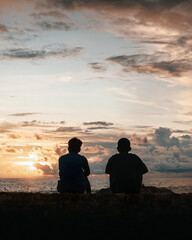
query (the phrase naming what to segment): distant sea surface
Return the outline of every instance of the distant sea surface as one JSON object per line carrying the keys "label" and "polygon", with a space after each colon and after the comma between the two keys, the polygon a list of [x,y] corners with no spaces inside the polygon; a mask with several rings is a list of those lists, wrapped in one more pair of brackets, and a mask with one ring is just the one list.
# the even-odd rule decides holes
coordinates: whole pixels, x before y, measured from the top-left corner
{"label": "distant sea surface", "polygon": [[[49,193],[53,193],[57,192],[57,184],[58,178],[0,178],[0,192],[34,192]],[[176,193],[187,193],[192,192],[192,178],[180,178],[182,177],[168,178],[157,177],[155,178],[144,178],[144,182],[145,186],[165,187],[171,190]],[[90,175],[89,178],[91,185],[93,193],[94,192],[100,189],[109,187],[109,179],[107,175]]]}

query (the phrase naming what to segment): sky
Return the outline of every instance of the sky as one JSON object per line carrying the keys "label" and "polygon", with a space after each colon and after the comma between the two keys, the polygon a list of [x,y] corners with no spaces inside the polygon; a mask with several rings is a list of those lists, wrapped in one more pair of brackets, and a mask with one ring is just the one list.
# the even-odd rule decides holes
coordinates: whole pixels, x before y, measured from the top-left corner
{"label": "sky", "polygon": [[118,139],[125,137],[130,139],[132,146],[132,152],[137,154],[154,174],[167,174],[171,176],[192,176],[192,59],[192,0],[186,0],[110,0],[0,0],[0,132],[0,177],[54,177],[58,175],[58,157],[67,152],[67,143],[70,138],[77,137],[83,141],[81,154],[87,157],[90,165],[92,174],[103,174],[107,161],[111,155],[115,154]]}

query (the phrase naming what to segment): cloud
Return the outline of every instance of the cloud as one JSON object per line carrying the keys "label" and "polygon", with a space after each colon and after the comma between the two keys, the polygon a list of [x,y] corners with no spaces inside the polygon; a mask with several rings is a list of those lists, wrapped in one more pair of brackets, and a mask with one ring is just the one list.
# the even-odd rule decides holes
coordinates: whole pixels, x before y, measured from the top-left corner
{"label": "cloud", "polygon": [[44,48],[39,50],[37,49],[19,48],[13,48],[2,51],[0,54],[1,57],[7,59],[29,59],[40,60],[45,59],[51,57],[63,57],[74,56],[78,54],[79,54],[82,49],[81,47],[77,47],[73,48],[72,49],[61,46],[57,47],[57,48],[53,46],[49,46],[45,47],[42,47]]}
{"label": "cloud", "polygon": [[112,127],[113,125],[114,124],[110,122],[100,121],[96,121],[94,122],[85,122],[82,124],[86,126],[90,126],[92,127],[88,127],[87,130],[101,130],[114,128]]}
{"label": "cloud", "polygon": [[19,122],[19,126],[24,127],[50,127],[50,125],[44,124],[45,123],[40,121],[34,120],[30,120],[32,121],[25,121]]}
{"label": "cloud", "polygon": [[81,132],[81,128],[75,127],[60,127],[56,129],[55,132],[68,132],[66,133],[75,132]]}
{"label": "cloud", "polygon": [[17,128],[17,124],[11,123],[4,121],[2,122],[0,122],[0,133],[9,132],[11,132],[9,131],[15,128]]}
{"label": "cloud", "polygon": [[191,125],[192,124],[192,120],[178,120],[176,121],[172,121],[175,123],[187,125]]}
{"label": "cloud", "polygon": [[150,74],[162,74],[169,75],[175,77],[179,77],[184,73],[191,70],[192,65],[187,59],[171,60],[162,60],[171,58],[167,55],[169,54],[161,53],[154,53],[153,55],[147,54],[126,55],[122,55],[110,57],[106,59],[106,60],[114,62],[119,64],[124,67],[123,71],[135,71],[139,73]]}
{"label": "cloud", "polygon": [[63,156],[62,155],[66,154],[67,150],[61,146],[57,145],[56,144],[54,151],[55,149],[55,153],[59,156]]}
{"label": "cloud", "polygon": [[192,168],[177,168],[179,167],[172,168],[168,165],[159,165],[161,166],[157,166],[156,171],[160,172],[169,173],[192,173]]}
{"label": "cloud", "polygon": [[53,163],[49,165],[48,164],[34,163],[36,164],[32,165],[38,169],[40,169],[43,173],[43,175],[54,175],[58,174],[58,167],[56,163]]}
{"label": "cloud", "polygon": [[109,129],[109,127],[101,126],[96,126],[94,127],[90,127],[86,129],[91,130],[100,130],[103,129],[101,130],[108,129]]}
{"label": "cloud", "polygon": [[[142,31],[142,27],[145,31],[148,28],[155,30],[158,26],[161,31],[155,31],[157,35],[162,32],[162,28],[175,29],[179,29],[186,33],[186,29],[190,29],[192,22],[191,10],[192,10],[191,4],[191,0],[172,0],[168,1],[164,0],[118,0],[120,1],[113,0],[109,1],[109,0],[63,0],[41,0],[39,1],[31,1],[30,3],[36,4],[36,12],[30,15],[31,16],[37,18],[50,16],[56,18],[66,18],[65,13],[75,11],[93,11],[110,22],[111,26],[122,26],[118,30],[125,33],[123,34],[132,33],[138,33],[138,31]],[[11,0],[7,1],[8,3],[4,0],[2,5],[10,5],[19,6],[20,8],[24,8],[26,4],[29,4],[28,1]],[[60,10],[64,10],[63,12]]]}
{"label": "cloud", "polygon": [[40,120],[39,123],[37,120],[33,120],[31,121],[24,121],[20,122],[20,125],[23,127],[35,126],[39,126],[41,124]]}
{"label": "cloud", "polygon": [[36,127],[47,128],[51,128],[57,126],[62,126],[67,123],[64,121],[58,121],[60,122],[52,121],[44,121],[32,120],[30,121],[23,121],[19,122],[17,126],[20,127],[18,126],[23,127]]}
{"label": "cloud", "polygon": [[135,144],[148,144],[149,142],[147,137],[146,136],[142,138],[143,137],[138,136],[137,134],[133,134],[130,139],[131,142]]}
{"label": "cloud", "polygon": [[[28,2],[30,1],[26,0],[0,0],[0,3],[3,10],[3,7],[11,7],[15,8],[15,6],[16,6],[20,7],[25,5],[26,3],[28,6]],[[31,2],[33,2],[32,0]]]}
{"label": "cloud", "polygon": [[114,124],[110,122],[100,121],[96,121],[92,122],[85,122],[82,124],[87,126],[88,124],[88,126],[93,125],[106,126],[111,126]]}
{"label": "cloud", "polygon": [[187,140],[191,139],[191,136],[189,135],[184,135],[180,138],[185,139],[189,139]]}
{"label": "cloud", "polygon": [[155,171],[169,173],[173,172],[178,173],[191,173],[192,165],[191,156],[192,158],[192,143],[190,135],[186,135],[178,137],[172,136],[173,131],[168,128],[159,127],[154,133],[154,137],[150,140],[149,140],[147,145],[141,149],[139,145],[136,147],[136,151],[147,164],[151,171]]}
{"label": "cloud", "polygon": [[6,151],[4,152],[11,153],[22,153],[22,150],[21,149],[17,149],[11,146],[7,146],[4,150]]}
{"label": "cloud", "polygon": [[57,30],[61,30],[68,31],[72,29],[72,24],[68,24],[64,22],[61,21],[57,22],[50,23],[46,21],[42,22],[40,22],[35,25],[39,26],[42,30],[46,31]]}
{"label": "cloud", "polygon": [[170,137],[172,133],[170,129],[168,128],[163,128],[161,127],[155,130],[155,139],[156,143],[160,146],[163,146],[169,148],[172,146],[177,146],[178,148],[180,147],[180,143],[179,139],[174,137]]}
{"label": "cloud", "polygon": [[[191,16],[192,6],[191,1],[185,0],[177,0],[173,1],[159,0],[156,1],[144,0],[135,1],[131,0],[110,1],[106,0],[89,0],[71,0],[67,1],[61,0],[47,0],[42,4],[42,8],[47,10],[52,8],[56,11],[62,9],[66,12],[85,11],[83,10],[93,11],[96,15],[98,19],[102,19],[102,24],[98,25],[99,28],[120,37],[124,37],[134,42],[139,43],[150,44],[149,46],[145,45],[143,50],[144,54],[130,55],[122,55],[110,57],[106,60],[115,62],[123,66],[123,71],[134,71],[143,74],[159,74],[168,77],[181,77],[186,73],[191,70],[192,66],[191,62],[192,58],[191,56],[192,46],[191,39],[192,33],[191,29],[192,21],[192,14]],[[101,72],[105,72],[107,69],[107,65],[100,62],[93,62],[88,64],[94,71]],[[93,25],[89,27],[96,27]],[[150,48],[150,54],[148,53]]]}
{"label": "cloud", "polygon": [[[149,64],[149,66],[147,67],[151,68],[150,72],[153,73],[164,73],[168,75],[171,75],[175,77],[179,77],[184,73],[191,70],[192,65],[189,63],[187,59],[179,59],[181,60],[166,61],[156,62]],[[144,65],[144,72],[146,67]]]}
{"label": "cloud", "polygon": [[94,63],[89,63],[89,65],[94,71],[99,72],[104,72],[108,69],[107,68],[106,64],[98,62],[92,62]]}
{"label": "cloud", "polygon": [[8,138],[9,137],[11,139],[17,139],[21,138],[21,136],[17,134],[9,134]]}
{"label": "cloud", "polygon": [[27,116],[37,114],[43,114],[41,113],[34,112],[32,113],[17,113],[7,115],[9,116],[16,116],[20,117],[23,116]]}
{"label": "cloud", "polygon": [[54,10],[52,11],[40,12],[38,13],[36,12],[29,15],[30,16],[35,18],[36,19],[44,18],[47,17],[51,17],[55,19],[55,18],[57,19],[61,19],[66,18],[64,19],[69,19],[69,17],[65,14],[59,10]]}
{"label": "cloud", "polygon": [[45,138],[41,135],[36,133],[35,135],[34,133],[35,138],[38,140],[44,140]]}
{"label": "cloud", "polygon": [[130,127],[134,128],[138,129],[136,128],[141,129],[148,129],[152,128],[152,126],[144,125],[134,125]]}
{"label": "cloud", "polygon": [[140,0],[136,1],[130,0],[118,0],[120,1],[112,0],[111,1],[105,0],[67,0],[69,1],[61,0],[46,0],[41,6],[46,9],[53,8],[58,9],[62,8],[67,11],[76,11],[91,10],[98,13],[102,16],[109,19],[113,25],[125,26],[130,28],[124,28],[124,32],[131,32],[133,33],[141,30],[140,26],[142,26],[144,30],[148,27],[149,28],[155,29],[156,26],[173,29],[185,30],[190,27],[192,22],[191,11],[191,1],[187,0],[177,0],[173,1],[159,0],[155,1],[145,0]]}
{"label": "cloud", "polygon": [[[48,128],[52,129],[56,127],[58,128],[63,126],[67,123],[64,121],[57,121],[59,122],[53,121],[44,121],[32,120],[30,121],[23,121],[15,123],[8,122],[4,121],[0,122],[0,133],[7,133],[7,137],[10,139],[19,139],[26,138],[26,136],[35,137],[37,141],[38,140],[48,140],[44,133],[47,131],[47,132],[47,133],[51,133],[54,131],[52,130],[48,131],[47,130]],[[38,128],[41,132],[44,129],[46,129],[46,131],[38,133],[36,132],[34,135],[33,133],[29,134],[29,132],[27,132],[26,133],[24,128],[26,128],[28,130],[28,128],[32,129],[36,128],[35,132]],[[35,113],[15,113],[17,114],[12,114],[8,116],[21,116],[21,117],[30,115],[37,114]],[[18,129],[20,130],[19,134],[17,134]],[[58,131],[62,131],[62,129],[58,129]],[[70,129],[67,130],[70,132]],[[40,114],[40,113],[36,113],[38,114]]]}
{"label": "cloud", "polygon": [[92,126],[85,129],[78,127],[69,126],[68,128],[68,126],[64,127],[59,127],[54,131],[53,132],[63,133],[61,132],[68,133],[77,133],[88,134],[91,132],[88,130],[104,129],[109,129],[109,127],[113,125],[113,123],[101,121],[97,121],[93,122],[84,122],[83,125],[86,126]]}
{"label": "cloud", "polygon": [[61,0],[45,0],[46,4],[43,6],[47,6],[47,7],[51,6],[62,7],[66,9],[79,9],[90,8],[103,9],[123,9],[135,7],[139,7],[154,8],[154,9],[159,8],[159,10],[163,10],[167,8],[172,8],[180,3],[184,2],[188,2],[187,1],[177,0],[173,1],[159,0],[155,1],[145,0],[140,0],[136,1],[132,0],[118,0],[120,1],[112,0],[111,1],[105,0],[88,0],[90,1],[84,0],[67,0],[69,1]]}
{"label": "cloud", "polygon": [[[144,74],[160,74],[169,77],[180,77],[187,72],[191,70],[192,65],[191,62],[192,58],[191,56],[192,46],[191,39],[192,33],[191,29],[192,21],[192,17],[191,12],[192,8],[191,1],[187,0],[177,0],[173,1],[159,0],[141,0],[137,1],[129,0],[112,1],[104,0],[67,0],[42,0],[33,2],[36,6],[36,12],[28,15],[40,20],[34,24],[44,31],[59,30],[68,31],[74,28],[74,21],[69,17],[72,12],[80,11],[81,19],[78,23],[78,28],[85,25],[85,21],[80,22],[83,18],[88,22],[83,10],[93,11],[93,22],[101,19],[97,27],[101,29],[121,37],[125,37],[134,42],[148,44],[151,46],[145,46],[144,53],[150,50],[150,54],[125,55],[113,56],[106,59],[117,63],[124,67],[123,71],[133,71]],[[21,47],[19,48],[11,48],[4,51],[0,54],[2,58],[13,59],[44,59],[50,57],[61,57],[72,56],[79,53],[82,49],[78,47],[73,49],[54,49],[50,50],[45,48],[39,49],[30,49]],[[95,71],[104,73],[107,69],[107,64],[100,62],[94,62],[87,64]],[[8,29],[3,24],[0,28],[3,32]],[[28,3],[24,0],[20,4],[16,1],[21,7]],[[92,23],[89,28],[95,29],[95,25]],[[89,21],[92,15],[89,14]],[[159,53],[160,59],[157,58]],[[165,53],[169,53],[166,57]],[[11,1],[12,5],[15,2]]]}
{"label": "cloud", "polygon": [[187,112],[183,115],[192,116],[192,112]]}
{"label": "cloud", "polygon": [[[114,150],[113,149],[106,146],[102,146],[102,143],[101,143],[95,142],[97,143],[85,143],[81,151],[83,155],[87,158],[91,169],[91,173],[96,174],[104,173],[106,163],[110,156],[114,154]],[[106,144],[107,146],[107,143]]]}
{"label": "cloud", "polygon": [[[182,174],[186,174],[191,173],[192,165],[192,139],[191,135],[182,135],[179,137],[173,136],[174,131],[168,128],[158,127],[160,128],[155,129],[154,132],[147,135],[139,135],[135,133],[127,137],[130,139],[132,147],[132,152],[138,155],[147,165],[151,172],[157,171],[158,172],[171,173],[173,172]],[[116,149],[118,138],[123,137],[122,135],[116,136],[113,137],[113,142],[94,142],[84,143],[84,148],[83,146],[82,152],[88,159],[90,163],[91,169],[93,173],[103,173],[107,162],[111,155],[118,153]],[[124,133],[124,138],[126,135]]]}
{"label": "cloud", "polygon": [[4,33],[2,34],[7,33],[9,32],[7,27],[4,25],[0,24],[0,33]]}

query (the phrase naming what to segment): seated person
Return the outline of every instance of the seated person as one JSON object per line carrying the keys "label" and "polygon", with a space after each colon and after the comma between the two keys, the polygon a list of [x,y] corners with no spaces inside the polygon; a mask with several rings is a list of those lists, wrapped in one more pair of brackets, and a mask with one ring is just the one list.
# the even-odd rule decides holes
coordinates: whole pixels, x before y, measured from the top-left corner
{"label": "seated person", "polygon": [[68,143],[68,147],[69,153],[60,157],[59,160],[59,173],[60,179],[58,182],[57,190],[61,193],[69,192],[74,193],[83,193],[86,191],[90,193],[91,189],[89,181],[87,177],[90,173],[90,170],[87,159],[83,156],[79,154],[77,153],[79,153],[81,149],[82,141],[77,138],[71,138]]}
{"label": "seated person", "polygon": [[137,155],[128,152],[131,151],[130,142],[127,138],[122,138],[118,141],[118,145],[117,149],[119,153],[112,156],[108,161],[105,172],[110,175],[110,187],[113,193],[139,193],[142,183],[142,178],[143,174],[147,173],[148,171],[147,167]]}

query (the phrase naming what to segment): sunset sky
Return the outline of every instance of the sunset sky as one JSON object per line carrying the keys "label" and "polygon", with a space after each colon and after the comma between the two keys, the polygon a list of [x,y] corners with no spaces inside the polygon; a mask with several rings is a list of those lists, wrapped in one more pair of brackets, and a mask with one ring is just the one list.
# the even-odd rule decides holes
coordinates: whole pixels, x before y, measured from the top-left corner
{"label": "sunset sky", "polygon": [[158,174],[166,173],[182,176],[192,176],[192,13],[192,0],[186,0],[45,0],[0,0],[0,133],[0,177],[27,177],[58,176],[58,157],[67,152],[67,142],[72,137],[78,137],[84,142],[81,154],[87,157],[91,167],[91,174],[103,174],[106,163],[110,156],[116,152],[116,143],[120,137],[126,137],[130,139],[132,144],[132,152],[138,154],[152,172]]}

